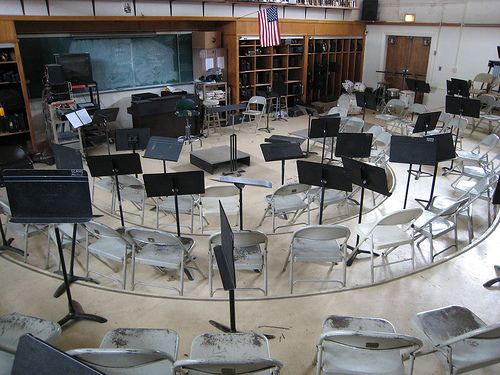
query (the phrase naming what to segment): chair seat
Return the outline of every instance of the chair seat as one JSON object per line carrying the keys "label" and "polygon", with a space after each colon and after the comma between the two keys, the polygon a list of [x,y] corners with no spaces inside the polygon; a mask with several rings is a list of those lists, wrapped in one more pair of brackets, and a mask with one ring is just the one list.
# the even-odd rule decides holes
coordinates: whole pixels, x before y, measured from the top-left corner
{"label": "chair seat", "polygon": [[307,203],[302,199],[299,196],[295,195],[280,196],[274,195],[274,206],[275,212],[288,212],[307,208]]}
{"label": "chair seat", "polygon": [[428,225],[421,227],[422,223],[423,224],[433,217],[435,215],[428,211],[424,211],[422,215],[415,221],[415,227],[417,227],[419,232],[423,234],[427,237],[432,237],[430,238],[438,237],[456,228],[454,222],[443,217],[438,217],[433,220],[430,224],[430,229]]}
{"label": "chair seat", "polygon": [[294,261],[299,262],[343,262],[343,254],[337,241],[335,240],[329,240],[321,241],[302,238],[295,238],[292,244],[292,252]]}
{"label": "chair seat", "polygon": [[500,121],[500,116],[491,114],[485,114],[480,116],[481,118],[486,120],[489,121]]}
{"label": "chair seat", "polygon": [[147,244],[136,254],[135,259],[136,263],[139,263],[154,266],[163,267],[171,269],[179,269],[182,261],[183,253],[183,249],[177,246],[173,246],[152,244]]}
{"label": "chair seat", "polygon": [[394,121],[398,119],[399,117],[394,115],[386,114],[378,114],[380,115],[376,115],[375,118],[380,120],[387,121]]}
{"label": "chair seat", "polygon": [[[103,237],[94,242],[89,244],[88,248],[91,253],[95,255],[100,256],[118,261],[123,261],[125,254],[125,249],[126,245],[123,240],[117,238],[107,237]],[[127,248],[127,255],[130,255],[130,250]]]}
{"label": "chair seat", "polygon": [[457,157],[460,159],[468,161],[478,161],[485,155],[477,154],[473,153],[469,151],[459,150],[457,150],[456,153]]}
{"label": "chair seat", "polygon": [[259,116],[260,116],[262,112],[257,110],[247,110],[242,112],[242,115]]}
{"label": "chair seat", "polygon": [[[372,233],[374,240],[374,249],[380,249],[389,248],[403,245],[411,242],[411,237],[408,232],[402,229],[397,226],[389,225],[383,226],[378,226]],[[364,237],[366,237],[369,232],[374,226],[371,224],[359,224],[354,230]]]}
{"label": "chair seat", "polygon": [[390,352],[382,353],[378,351],[372,353],[367,351],[354,348],[343,347],[342,345],[326,343],[325,347],[332,345],[332,348],[323,353],[323,374],[362,375],[404,375],[405,373],[400,354],[396,352]]}
{"label": "chair seat", "polygon": [[[346,193],[342,191],[333,189],[325,189],[324,200],[324,206],[330,205],[339,202],[343,201],[346,197]],[[308,194],[309,197],[313,198],[313,201],[319,205],[321,200],[321,189],[311,189]]]}
{"label": "chair seat", "polygon": [[[191,196],[187,196],[185,195],[183,196],[178,196],[178,209],[180,213],[191,213],[191,210],[193,202]],[[170,196],[163,201],[163,202],[159,204],[159,208],[168,212],[175,212],[175,206],[174,197]]]}
{"label": "chair seat", "polygon": [[[255,246],[235,247],[234,250],[234,254],[235,270],[253,270],[257,269],[262,270],[263,266],[263,255],[261,249],[259,245],[253,245]],[[213,269],[218,269],[217,262],[213,262]]]}
{"label": "chair seat", "polygon": [[[471,339],[457,343],[451,346],[453,355],[453,364],[457,371],[455,373],[467,372],[481,367],[485,367],[496,363],[500,363],[500,339],[491,339],[481,340]],[[443,358],[445,360],[444,355]]]}

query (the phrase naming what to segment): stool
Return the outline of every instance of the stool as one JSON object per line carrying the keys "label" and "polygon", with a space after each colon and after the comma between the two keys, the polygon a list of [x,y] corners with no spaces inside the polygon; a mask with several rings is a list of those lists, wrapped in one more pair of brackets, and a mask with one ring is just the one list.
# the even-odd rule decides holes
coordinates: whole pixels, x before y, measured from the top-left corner
{"label": "stool", "polygon": [[[209,136],[209,132],[210,126],[214,128],[218,127],[220,132],[221,125],[220,114],[218,113],[209,113],[205,110],[204,118],[203,123],[203,132],[207,131],[205,135],[207,137]],[[219,106],[219,101],[214,99],[205,99],[202,104],[204,105],[205,109],[212,108]]]}

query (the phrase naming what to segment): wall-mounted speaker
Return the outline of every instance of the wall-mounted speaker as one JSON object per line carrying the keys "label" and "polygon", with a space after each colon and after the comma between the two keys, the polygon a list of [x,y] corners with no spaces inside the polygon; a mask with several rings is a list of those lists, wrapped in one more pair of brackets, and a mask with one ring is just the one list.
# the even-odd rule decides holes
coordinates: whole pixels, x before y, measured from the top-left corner
{"label": "wall-mounted speaker", "polygon": [[370,21],[375,21],[379,18],[377,17],[378,9],[378,0],[363,0],[362,6],[361,19],[361,20]]}

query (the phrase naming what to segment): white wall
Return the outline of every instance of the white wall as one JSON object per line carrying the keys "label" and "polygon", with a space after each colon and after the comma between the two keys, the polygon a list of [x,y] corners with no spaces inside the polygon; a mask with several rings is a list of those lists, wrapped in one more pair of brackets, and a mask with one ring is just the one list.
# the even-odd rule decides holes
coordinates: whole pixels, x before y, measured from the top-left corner
{"label": "white wall", "polygon": [[431,93],[425,96],[425,104],[432,108],[443,107],[446,89],[446,80],[452,77],[470,80],[478,73],[488,71],[488,60],[498,60],[496,46],[500,44],[500,27],[441,27],[369,25],[368,24],[365,48],[363,81],[367,86],[376,87],[378,81],[383,80],[383,74],[376,73],[376,70],[384,70],[385,66],[386,43],[388,35],[402,35],[427,36],[432,38],[427,75],[427,80],[431,87]]}

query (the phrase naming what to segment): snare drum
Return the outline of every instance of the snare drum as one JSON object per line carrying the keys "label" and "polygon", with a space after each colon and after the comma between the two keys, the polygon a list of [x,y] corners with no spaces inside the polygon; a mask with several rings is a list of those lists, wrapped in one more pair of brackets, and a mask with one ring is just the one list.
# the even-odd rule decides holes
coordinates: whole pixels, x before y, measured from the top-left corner
{"label": "snare drum", "polygon": [[398,99],[399,97],[399,89],[395,88],[391,88],[387,89],[387,95],[389,99]]}

